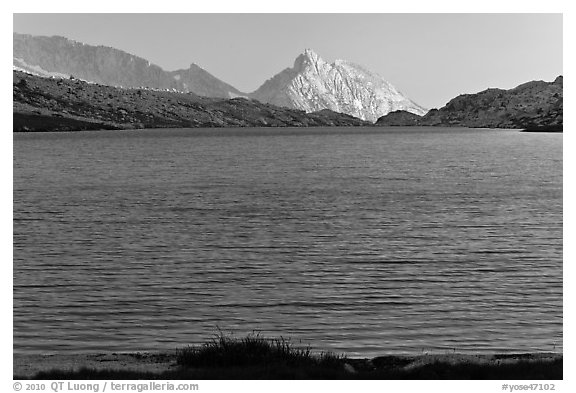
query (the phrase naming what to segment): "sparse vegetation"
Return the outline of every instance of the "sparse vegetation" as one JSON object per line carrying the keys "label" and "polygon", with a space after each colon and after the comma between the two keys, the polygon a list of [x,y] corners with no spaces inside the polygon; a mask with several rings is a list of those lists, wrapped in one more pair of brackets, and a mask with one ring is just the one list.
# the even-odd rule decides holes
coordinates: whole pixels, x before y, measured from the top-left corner
{"label": "sparse vegetation", "polygon": [[[204,345],[186,347],[171,355],[163,354],[149,356],[145,354],[128,355],[136,362],[162,362],[170,366],[159,373],[147,370],[81,367],[77,369],[41,371],[30,379],[60,380],[71,379],[89,380],[116,379],[196,380],[207,379],[359,379],[384,380],[414,380],[419,379],[460,380],[503,379],[558,380],[563,378],[563,360],[561,355],[541,357],[536,354],[496,355],[485,357],[483,362],[469,361],[456,354],[448,355],[441,360],[434,360],[434,355],[404,356],[383,356],[372,359],[354,359],[331,353],[315,353],[307,346],[299,346],[284,338],[266,338],[257,333],[241,338],[229,337],[221,332]],[[14,379],[25,379],[31,376],[19,375],[16,369]]]}
{"label": "sparse vegetation", "polygon": [[249,335],[244,338],[235,338],[220,332],[215,338],[199,347],[192,346],[177,351],[177,363],[182,366],[193,367],[216,367],[245,366],[258,366],[262,365],[271,366],[280,365],[284,366],[313,367],[319,366],[326,367],[341,367],[347,357],[324,352],[319,354],[313,354],[309,347],[298,347],[285,338],[265,338],[258,333]]}

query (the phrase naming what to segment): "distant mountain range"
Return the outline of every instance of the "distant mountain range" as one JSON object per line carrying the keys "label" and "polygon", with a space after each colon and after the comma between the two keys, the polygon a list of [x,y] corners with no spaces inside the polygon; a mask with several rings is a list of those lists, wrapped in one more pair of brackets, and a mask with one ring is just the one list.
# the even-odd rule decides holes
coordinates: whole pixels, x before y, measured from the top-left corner
{"label": "distant mountain range", "polygon": [[67,77],[71,76],[87,81],[113,86],[132,88],[137,87],[143,87],[191,92],[208,97],[230,98],[245,95],[233,87],[219,80],[197,65],[193,64],[187,69],[168,72],[144,59],[110,47],[86,45],[60,36],[46,37],[13,33],[13,64],[15,69],[42,76]]}
{"label": "distant mountain range", "polygon": [[[563,127],[563,79],[560,75],[554,82],[532,81],[509,90],[490,89],[474,94],[459,95],[442,108],[428,111],[413,102],[379,76],[360,66],[339,59],[330,65],[309,49],[296,58],[293,67],[287,68],[268,80],[253,93],[243,93],[193,63],[187,70],[166,71],[144,59],[113,48],[87,45],[62,37],[41,37],[13,33],[13,66],[15,71],[23,71],[38,76],[60,79],[77,96],[69,97],[51,82],[44,83],[23,74],[17,78],[37,84],[37,89],[48,89],[43,96],[23,85],[14,85],[14,116],[20,119],[14,129],[70,129],[70,122],[52,121],[54,117],[68,118],[89,123],[83,129],[104,128],[131,128],[176,126],[180,127],[368,125],[375,121],[377,126],[450,126],[561,131]],[[165,95],[148,93],[155,90],[173,92],[174,98],[168,101],[171,112],[166,109]],[[30,121],[32,114],[40,114],[50,127]],[[79,79],[99,85],[91,87],[79,83]],[[112,110],[123,110],[121,115],[103,112]],[[135,88],[141,92],[136,97],[128,89]],[[101,93],[111,94],[110,100],[102,99]],[[141,105],[136,100],[147,96],[147,101]],[[84,92],[93,90],[96,96],[86,96]],[[231,107],[221,103],[232,98]],[[140,114],[149,110],[153,118]],[[119,87],[109,91],[104,86]]]}
{"label": "distant mountain range", "polygon": [[487,128],[510,128],[541,131],[563,131],[563,77],[559,76],[553,82],[535,81],[528,82],[509,90],[497,89],[492,88],[475,94],[464,94],[453,99],[440,109],[431,109],[424,117],[403,111],[392,112],[378,119],[375,125],[384,126],[453,126]]}
{"label": "distant mountain range", "polygon": [[253,93],[244,93],[215,77],[194,63],[187,70],[166,71],[144,59],[114,48],[88,45],[59,36],[47,37],[13,33],[13,64],[15,69],[42,76],[67,77],[71,76],[87,81],[113,86],[132,88],[145,87],[156,89],[190,92],[206,97],[227,98],[244,97],[253,98],[263,103],[303,110],[309,113],[327,109],[374,122],[379,117],[395,110],[404,110],[420,115],[426,114],[426,110],[403,95],[396,88],[379,76],[358,65],[340,59],[330,65],[309,49],[295,59],[294,67],[286,69],[267,81]]}

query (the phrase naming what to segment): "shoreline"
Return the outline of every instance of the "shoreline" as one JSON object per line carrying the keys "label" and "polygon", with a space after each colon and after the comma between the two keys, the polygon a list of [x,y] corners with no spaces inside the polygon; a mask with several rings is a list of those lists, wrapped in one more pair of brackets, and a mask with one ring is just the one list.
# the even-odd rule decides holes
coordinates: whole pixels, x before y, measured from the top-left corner
{"label": "shoreline", "polygon": [[[244,97],[228,98],[211,98],[189,93],[141,88],[122,88],[72,79],[46,78],[14,70],[13,75],[13,132],[50,132],[151,129],[174,128],[276,128],[293,127],[302,128],[325,127],[366,127],[370,128],[395,127],[455,127],[517,130],[523,132],[563,132],[560,107],[560,120],[536,117],[529,121],[506,121],[490,118],[479,120],[466,113],[448,112],[432,121],[420,122],[420,117],[416,120],[385,122],[387,116],[397,117],[399,112],[392,112],[373,122],[327,109],[311,112],[268,104]],[[439,114],[443,109],[434,112]]]}
{"label": "shoreline", "polygon": [[[92,379],[106,379],[119,373],[129,372],[134,379],[174,379],[183,368],[177,362],[177,350],[161,351],[118,353],[61,354],[44,355],[26,354],[13,354],[13,378],[18,379],[41,379],[51,373],[70,374],[74,380],[73,374],[89,370],[97,375]],[[450,354],[386,355],[370,358],[342,358],[342,365],[345,372],[341,379],[366,379],[362,377],[367,371],[374,372],[404,373],[408,375],[421,369],[441,368],[443,372],[457,370],[462,367],[474,367],[513,370],[517,366],[536,366],[544,372],[546,379],[562,379],[562,369],[563,353],[554,353],[468,354],[453,353]],[[425,379],[459,379],[457,375],[453,378],[443,378],[441,372],[428,372]],[[508,375],[506,370],[502,378],[518,378],[518,374]],[[218,368],[222,373],[222,379],[235,379],[226,377],[225,368]],[[525,379],[540,379],[532,374],[526,374]],[[477,379],[464,376],[461,379]],[[37,378],[39,372],[45,374]],[[297,379],[310,379],[305,376]],[[215,379],[201,377],[196,379]],[[559,372],[560,378],[554,378]],[[212,372],[219,372],[212,367]],[[423,379],[410,377],[406,379]]]}

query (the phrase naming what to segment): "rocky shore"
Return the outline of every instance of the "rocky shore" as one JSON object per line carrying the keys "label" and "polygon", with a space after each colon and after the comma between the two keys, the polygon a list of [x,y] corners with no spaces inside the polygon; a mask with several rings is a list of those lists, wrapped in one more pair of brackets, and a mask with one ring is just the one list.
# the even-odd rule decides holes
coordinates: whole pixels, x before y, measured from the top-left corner
{"label": "rocky shore", "polygon": [[271,377],[281,379],[316,379],[320,377],[328,379],[533,379],[562,379],[562,354],[552,353],[483,355],[454,354],[424,354],[415,356],[401,355],[382,356],[370,359],[356,359],[344,358],[330,366],[334,373],[325,370],[319,375],[302,370],[296,366],[277,375],[273,366],[262,369],[251,367],[198,367],[188,368],[178,364],[176,351],[161,352],[114,353],[63,355],[21,355],[17,354],[13,356],[13,375],[15,379],[49,379],[53,378],[76,379],[203,379],[267,379]]}
{"label": "rocky shore", "polygon": [[422,117],[405,111],[395,111],[379,118],[375,126],[428,126],[486,128],[501,128],[522,129],[528,131],[536,131],[559,132],[563,131],[563,77],[559,76],[553,82],[535,81],[526,83],[509,90],[497,89],[490,89],[474,94],[464,94],[453,99],[440,109],[432,109]]}

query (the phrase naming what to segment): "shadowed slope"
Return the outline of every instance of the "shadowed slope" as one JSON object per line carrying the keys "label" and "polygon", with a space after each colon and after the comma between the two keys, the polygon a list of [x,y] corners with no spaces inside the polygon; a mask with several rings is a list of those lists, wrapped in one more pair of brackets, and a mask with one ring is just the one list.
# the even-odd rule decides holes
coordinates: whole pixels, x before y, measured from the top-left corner
{"label": "shadowed slope", "polygon": [[88,83],[77,80],[44,78],[20,72],[13,71],[13,105],[14,131],[61,131],[111,129],[157,128],[258,127],[368,126],[368,123],[350,116],[328,111],[308,114],[302,111],[274,106],[243,98],[224,99],[201,97],[191,93],[170,92],[147,89],[124,89],[108,86]]}
{"label": "shadowed slope", "polygon": [[524,129],[532,131],[563,131],[563,77],[559,76],[554,82],[534,81],[526,83],[509,90],[495,89],[490,89],[474,94],[461,95],[451,100],[443,108],[430,110],[426,115],[419,117],[403,111],[391,113],[378,119],[376,125],[389,126],[452,126],[486,128],[507,128]]}

